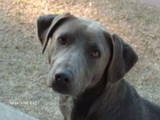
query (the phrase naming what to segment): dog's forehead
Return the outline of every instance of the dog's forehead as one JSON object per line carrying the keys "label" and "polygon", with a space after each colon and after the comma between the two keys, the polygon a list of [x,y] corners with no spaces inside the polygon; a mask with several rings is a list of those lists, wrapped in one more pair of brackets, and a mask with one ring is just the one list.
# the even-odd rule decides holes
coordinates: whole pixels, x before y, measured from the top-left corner
{"label": "dog's forehead", "polygon": [[55,32],[54,35],[55,38],[57,38],[62,35],[67,36],[67,37],[72,39],[72,38],[77,40],[79,42],[75,42],[79,45],[78,46],[82,45],[87,46],[96,46],[105,51],[106,48],[108,48],[106,44],[106,39],[104,33],[107,31],[106,28],[99,23],[95,21],[89,19],[77,17],[75,19],[71,19],[65,22],[61,25],[59,27]]}
{"label": "dog's forehead", "polygon": [[98,22],[88,19],[84,18],[78,18],[77,22],[81,24],[83,24],[81,25],[86,27],[81,28],[84,30],[81,30],[85,35],[86,36],[90,39],[87,40],[87,42],[91,42],[92,44],[92,42],[102,47],[106,47],[105,44],[106,42],[104,34],[107,30],[106,29],[103,25]]}
{"label": "dog's forehead", "polygon": [[96,21],[85,18],[78,18],[79,20],[80,21],[87,26],[90,30],[99,31],[106,31],[106,28],[98,22],[96,22]]}
{"label": "dog's forehead", "polygon": [[[104,37],[104,31],[106,31],[105,27],[103,26],[99,23],[95,21],[89,19],[76,17],[77,18],[73,19],[67,21],[60,26],[59,27],[56,33],[56,36],[58,36],[62,34],[66,34],[73,35],[77,37],[82,36],[80,37],[93,38]],[[90,39],[93,40],[95,39]]]}
{"label": "dog's forehead", "polygon": [[86,31],[84,32],[99,34],[103,32],[104,31],[106,31],[105,27],[98,22],[85,18],[79,17],[76,18],[78,19],[73,19],[75,20],[71,21],[72,28],[75,28],[75,33],[77,31],[81,32]]}

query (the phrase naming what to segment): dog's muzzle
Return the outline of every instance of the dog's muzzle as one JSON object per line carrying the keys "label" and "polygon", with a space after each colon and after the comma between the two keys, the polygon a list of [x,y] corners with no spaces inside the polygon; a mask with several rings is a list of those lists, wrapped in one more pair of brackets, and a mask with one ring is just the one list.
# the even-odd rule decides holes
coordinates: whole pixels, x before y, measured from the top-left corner
{"label": "dog's muzzle", "polygon": [[51,85],[52,89],[60,93],[68,93],[70,91],[71,85],[73,81],[73,76],[71,71],[69,70],[63,70],[58,72],[57,72],[53,75],[52,80],[52,84]]}

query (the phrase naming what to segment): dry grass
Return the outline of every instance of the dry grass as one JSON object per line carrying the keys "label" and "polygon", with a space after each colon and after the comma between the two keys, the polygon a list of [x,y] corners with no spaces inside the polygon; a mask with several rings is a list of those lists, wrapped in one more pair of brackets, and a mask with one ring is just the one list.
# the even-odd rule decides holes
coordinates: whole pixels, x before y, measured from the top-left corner
{"label": "dry grass", "polygon": [[132,84],[134,84],[140,94],[145,97],[157,103],[160,103],[160,75],[159,77],[160,69],[160,33],[159,35],[160,27],[160,10],[137,3],[135,0],[100,0],[102,1],[94,0],[82,0],[78,2],[74,0],[36,0],[36,3],[31,0],[0,0],[0,57],[0,101],[14,106],[42,120],[60,120],[61,116],[58,110],[58,96],[46,87],[46,78],[48,69],[45,60],[44,56],[41,55],[41,48],[36,36],[36,18],[40,15],[50,13],[59,13],[70,12],[78,16],[84,16],[98,21],[105,25],[109,30],[118,34],[127,41],[135,48],[139,55],[139,61],[132,71],[128,75],[126,78],[129,79]]}

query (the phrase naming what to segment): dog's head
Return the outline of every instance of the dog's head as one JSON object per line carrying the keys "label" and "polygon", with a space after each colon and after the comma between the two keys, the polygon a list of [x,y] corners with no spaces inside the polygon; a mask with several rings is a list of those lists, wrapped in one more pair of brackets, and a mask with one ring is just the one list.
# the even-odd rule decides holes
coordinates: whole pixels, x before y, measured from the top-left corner
{"label": "dog's head", "polygon": [[133,66],[136,62],[138,57],[132,48],[121,39],[118,35],[114,34],[113,35],[106,31],[104,27],[97,22],[82,18],[76,17],[70,14],[64,14],[62,15],[46,15],[39,17],[37,22],[38,34],[39,39],[43,47],[43,52],[48,51],[48,59],[50,66],[49,80],[48,84],[56,91],[60,93],[71,95],[75,96],[81,93],[86,89],[95,86],[103,77],[108,82],[115,82],[123,78],[123,77]]}

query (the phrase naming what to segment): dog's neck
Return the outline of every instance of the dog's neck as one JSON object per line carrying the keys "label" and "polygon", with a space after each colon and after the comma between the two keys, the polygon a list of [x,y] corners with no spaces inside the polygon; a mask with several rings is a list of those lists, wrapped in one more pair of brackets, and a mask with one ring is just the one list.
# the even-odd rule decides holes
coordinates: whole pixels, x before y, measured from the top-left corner
{"label": "dog's neck", "polygon": [[91,107],[94,103],[101,95],[103,92],[105,88],[106,82],[105,80],[101,80],[101,81],[97,83],[94,87],[86,89],[84,92],[75,99],[74,98],[73,104],[73,108],[71,117],[72,119],[70,120],[85,120],[84,118],[86,117]]}
{"label": "dog's neck", "polygon": [[[108,110],[109,111],[119,111],[117,110],[121,108],[119,108],[122,100],[124,99],[126,92],[126,84],[125,84],[121,82],[126,82],[123,80],[118,81],[120,82],[114,83],[108,83],[107,85],[103,82],[98,83],[95,87],[88,89],[76,99],[74,99],[72,112],[71,116],[71,120],[90,120],[95,119],[98,120],[98,118],[96,119],[96,115],[94,115],[98,112],[101,112],[101,107],[104,107],[105,109],[106,114]],[[90,118],[91,117],[93,118]]]}

